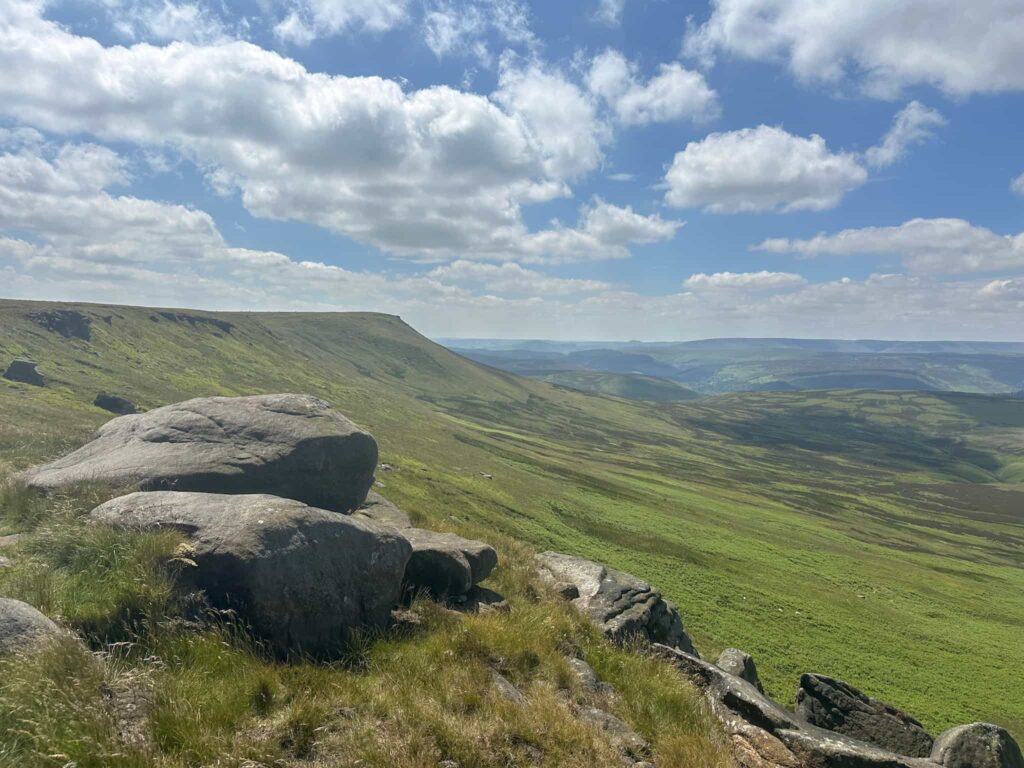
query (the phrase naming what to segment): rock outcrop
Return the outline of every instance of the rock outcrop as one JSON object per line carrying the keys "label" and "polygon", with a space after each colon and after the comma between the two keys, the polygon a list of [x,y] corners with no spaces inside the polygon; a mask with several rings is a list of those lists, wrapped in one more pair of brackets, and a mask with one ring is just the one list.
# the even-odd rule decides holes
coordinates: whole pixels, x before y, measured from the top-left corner
{"label": "rock outcrop", "polygon": [[657,644],[653,649],[657,655],[675,665],[703,692],[711,707],[733,742],[736,756],[743,768],[937,768],[931,760],[897,754],[857,739],[820,728],[802,721],[760,692],[749,682],[677,649]]}
{"label": "rock outcrop", "polygon": [[411,528],[412,524],[408,514],[375,491],[369,491],[363,504],[353,512],[353,516],[368,519],[398,528]]}
{"label": "rock outcrop", "polygon": [[0,598],[0,656],[22,651],[32,650],[48,640],[58,637],[63,633],[59,626],[31,605],[14,599]]}
{"label": "rock outcrop", "polygon": [[138,410],[134,403],[123,397],[106,393],[99,393],[93,401],[94,405],[107,411],[116,414],[121,415],[136,414]]}
{"label": "rock outcrop", "polygon": [[91,318],[81,312],[73,310],[40,310],[27,313],[25,317],[43,328],[51,332],[57,333],[65,338],[76,338],[88,341],[91,337]]}
{"label": "rock outcrop", "polygon": [[796,695],[796,714],[807,723],[868,742],[884,749],[908,756],[925,757],[931,754],[933,739],[918,721],[896,708],[868,696],[847,683],[823,675],[807,673],[801,676]]}
{"label": "rock outcrop", "polygon": [[579,594],[572,602],[588,615],[607,637],[619,643],[638,635],[650,641],[681,649],[687,653],[696,655],[696,651],[682,624],[678,611],[647,583],[629,574],[611,569],[593,561],[556,552],[545,552],[537,557],[541,574],[554,584],[574,585]]}
{"label": "rock outcrop", "polygon": [[943,733],[935,740],[931,756],[932,760],[943,768],[1024,768],[1024,758],[1018,745],[1006,730],[998,726],[985,723],[975,723],[955,727]]}
{"label": "rock outcrop", "polygon": [[716,662],[717,666],[725,671],[746,681],[754,686],[759,692],[763,693],[763,689],[754,660],[750,655],[738,649],[732,648],[727,648],[720,655]]}
{"label": "rock outcrop", "polygon": [[37,369],[37,363],[23,358],[17,358],[11,362],[3,374],[3,378],[12,381],[41,387],[46,385],[45,379]]}
{"label": "rock outcrop", "polygon": [[412,553],[405,571],[406,589],[413,592],[423,590],[437,598],[458,598],[467,595],[474,585],[487,578],[497,564],[497,554],[491,546],[482,542],[462,538],[453,534],[444,533],[409,527],[398,531],[411,545]]}
{"label": "rock outcrop", "polygon": [[144,490],[174,490],[219,493],[269,493],[335,511],[349,511],[361,506],[371,485],[377,460],[376,441],[323,401],[307,395],[281,394],[231,398],[223,397],[199,398],[137,414],[116,418],[103,425],[89,443],[62,458],[22,474],[22,480],[31,487],[46,491],[85,481],[98,481],[121,487],[134,487]]}
{"label": "rock outcrop", "polygon": [[232,495],[163,491],[134,493],[108,501],[91,512],[91,519],[99,523],[141,530],[173,529],[186,535],[196,567],[184,572],[186,583],[204,591],[213,606],[235,610],[275,653],[283,656],[298,653],[327,658],[341,650],[354,629],[384,627],[401,595],[402,579],[413,548],[395,528],[311,507],[293,500],[264,495]]}

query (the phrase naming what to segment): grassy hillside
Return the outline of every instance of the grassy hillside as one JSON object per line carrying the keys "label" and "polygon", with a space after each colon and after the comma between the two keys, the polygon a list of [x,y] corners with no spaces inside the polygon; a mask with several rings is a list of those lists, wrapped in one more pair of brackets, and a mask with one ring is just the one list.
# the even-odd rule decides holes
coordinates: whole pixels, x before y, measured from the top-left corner
{"label": "grassy hillside", "polygon": [[683,403],[641,403],[580,393],[482,367],[426,340],[395,317],[365,314],[218,314],[91,306],[77,308],[93,317],[91,339],[64,338],[25,317],[40,306],[6,301],[0,307],[0,362],[22,353],[38,361],[50,384],[44,389],[0,381],[0,462],[12,470],[78,443],[109,416],[90,404],[98,391],[111,391],[150,407],[196,395],[291,391],[316,393],[374,432],[393,471],[383,476],[384,492],[422,519],[599,558],[649,579],[676,602],[705,655],[734,644],[755,655],[770,693],[789,702],[800,671],[832,673],[911,711],[933,729],[977,719],[999,722],[1024,735],[1024,690],[1018,685],[1024,601],[1024,401],[969,395],[856,391],[736,394]]}
{"label": "grassy hillside", "polygon": [[595,371],[579,370],[571,370],[547,374],[537,377],[546,382],[590,393],[621,397],[628,399],[658,402],[684,401],[698,398],[698,394],[669,380],[635,374],[618,374]]}

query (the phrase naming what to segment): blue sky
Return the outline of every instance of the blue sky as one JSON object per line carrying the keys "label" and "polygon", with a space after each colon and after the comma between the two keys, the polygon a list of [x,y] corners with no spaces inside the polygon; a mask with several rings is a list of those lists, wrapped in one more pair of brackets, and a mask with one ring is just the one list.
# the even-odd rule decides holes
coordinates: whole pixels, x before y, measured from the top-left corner
{"label": "blue sky", "polygon": [[531,4],[522,0],[267,0],[251,3],[156,0],[0,0],[0,264],[5,296],[236,309],[374,310],[399,314],[428,335],[667,340],[729,335],[1022,339],[1024,307],[1024,8],[1018,0],[979,0],[968,7],[950,0],[720,0],[682,3],[665,0],[576,0]]}

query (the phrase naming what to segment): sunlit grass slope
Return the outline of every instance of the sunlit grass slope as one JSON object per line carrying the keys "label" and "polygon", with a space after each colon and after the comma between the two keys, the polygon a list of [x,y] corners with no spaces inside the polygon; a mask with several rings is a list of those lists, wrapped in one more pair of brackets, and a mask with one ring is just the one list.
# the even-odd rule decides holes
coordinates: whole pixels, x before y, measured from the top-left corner
{"label": "sunlit grass slope", "polygon": [[[1019,682],[1024,608],[1024,401],[967,395],[857,391],[737,394],[684,403],[641,403],[574,392],[476,365],[428,341],[395,317],[367,314],[217,314],[180,310],[194,319],[169,319],[153,310],[82,305],[75,308],[93,317],[91,341],[61,337],[24,318],[25,311],[45,305],[7,302],[0,307],[0,362],[21,353],[34,358],[51,383],[42,389],[0,381],[0,460],[13,469],[81,442],[108,415],[90,405],[97,391],[112,391],[149,408],[196,395],[294,391],[318,394],[373,432],[394,471],[381,476],[387,494],[423,521],[508,536],[537,548],[555,548],[601,559],[647,578],[676,602],[706,656],[730,644],[754,653],[771,694],[790,702],[799,672],[832,673],[912,712],[934,729],[977,719],[996,721],[1024,734],[1024,689]],[[210,316],[232,323],[228,331],[199,320]]]}
{"label": "sunlit grass slope", "polygon": [[692,400],[700,396],[697,393],[669,380],[635,374],[626,374],[584,370],[566,370],[535,377],[547,382],[594,394],[601,394],[637,400],[665,402]]}

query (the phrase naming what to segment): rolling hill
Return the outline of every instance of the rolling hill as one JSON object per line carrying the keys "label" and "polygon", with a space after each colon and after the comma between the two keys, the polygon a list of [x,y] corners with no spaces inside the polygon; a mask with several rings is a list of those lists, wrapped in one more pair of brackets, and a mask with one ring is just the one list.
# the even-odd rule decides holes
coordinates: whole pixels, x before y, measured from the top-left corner
{"label": "rolling hill", "polygon": [[537,377],[546,382],[590,393],[601,394],[635,400],[662,402],[684,401],[698,398],[699,394],[666,379],[636,374],[618,374],[585,370],[571,370],[547,374]]}
{"label": "rolling hill", "polygon": [[650,580],[677,604],[706,656],[734,644],[756,656],[769,692],[790,701],[798,673],[814,670],[834,674],[921,717],[931,729],[974,720],[991,720],[1024,734],[1024,689],[1009,683],[1019,675],[1024,583],[1024,400],[971,394],[867,391],[737,393],[684,402],[647,403],[584,393],[482,366],[424,338],[397,317],[371,314],[256,314],[0,301],[0,364],[21,355],[35,360],[48,383],[43,388],[0,380],[0,466],[7,473],[81,443],[109,414],[91,404],[99,391],[122,395],[147,408],[199,395],[292,391],[318,395],[374,433],[393,471],[382,477],[385,493],[419,518],[511,537],[534,548],[567,551],[604,561]]}
{"label": "rolling hill", "polygon": [[737,391],[781,391],[864,388],[893,390],[954,391],[994,394],[1014,393],[1024,389],[1024,345],[1018,343],[859,341],[796,339],[713,339],[678,343],[552,343],[475,340],[446,340],[448,346],[475,360],[523,375],[541,378],[567,369],[653,376],[670,380],[705,395]]}

